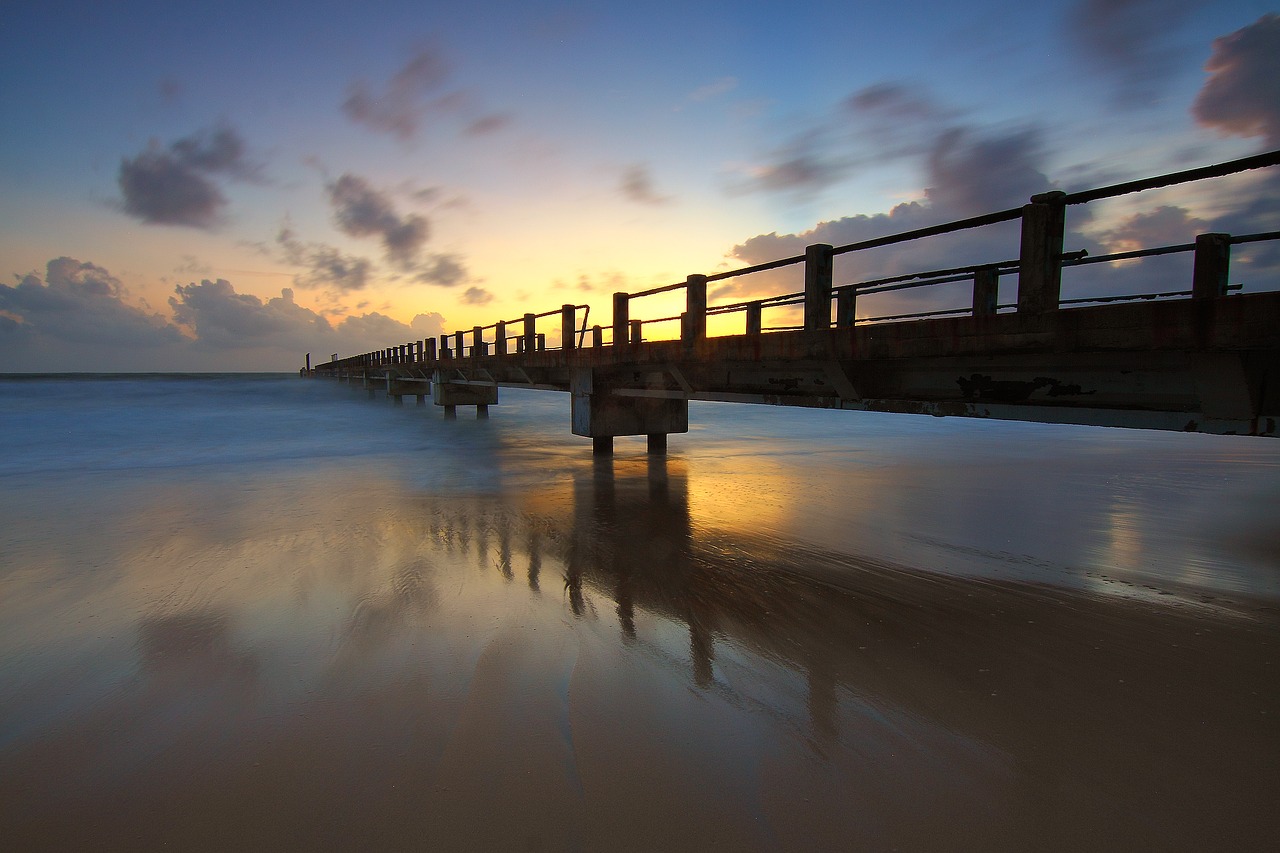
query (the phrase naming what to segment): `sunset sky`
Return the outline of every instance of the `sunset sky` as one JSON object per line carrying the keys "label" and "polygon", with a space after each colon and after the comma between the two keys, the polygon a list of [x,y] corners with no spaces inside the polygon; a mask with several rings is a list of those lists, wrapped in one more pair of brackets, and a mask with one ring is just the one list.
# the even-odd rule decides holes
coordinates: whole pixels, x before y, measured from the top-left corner
{"label": "sunset sky", "polygon": [[[1080,189],[1280,149],[1280,23],[1273,0],[973,0],[963,6],[920,0],[884,4],[804,3],[381,2],[68,2],[8,3],[0,21],[7,48],[0,60],[0,103],[8,123],[0,142],[0,371],[296,370],[310,351],[318,361],[573,303],[592,304],[592,321],[608,324],[611,292],[642,289],[791,254],[811,242],[847,242],[1017,205],[1044,189]],[[1254,174],[1177,194],[1162,192],[1114,204],[1069,224],[1069,242],[1094,251],[1189,240],[1196,231],[1280,228],[1275,176]],[[942,264],[957,248],[847,261],[838,279]],[[778,291],[787,281],[758,276],[713,291],[713,302]],[[1240,259],[1241,273],[1276,268],[1264,253]],[[663,304],[654,300],[635,316],[662,316]]]}

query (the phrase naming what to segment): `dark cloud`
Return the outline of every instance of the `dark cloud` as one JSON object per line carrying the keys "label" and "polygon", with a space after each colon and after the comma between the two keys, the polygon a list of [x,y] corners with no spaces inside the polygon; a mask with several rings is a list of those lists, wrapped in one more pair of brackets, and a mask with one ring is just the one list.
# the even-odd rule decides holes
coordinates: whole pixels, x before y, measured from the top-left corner
{"label": "dark cloud", "polygon": [[501,114],[489,114],[470,122],[464,129],[465,134],[471,136],[480,136],[492,134],[505,129],[511,122],[511,117]]}
{"label": "dark cloud", "polygon": [[1079,0],[1068,14],[1067,31],[1075,46],[1088,61],[1089,67],[1103,71],[1112,77],[1120,101],[1131,107],[1150,102],[1180,58],[1177,49],[1169,43],[1169,37],[1197,7],[1204,5],[1207,0]]}
{"label": "dark cloud", "polygon": [[827,115],[802,127],[784,144],[772,152],[763,163],[748,170],[748,181],[742,188],[749,191],[781,192],[800,197],[818,195],[835,183],[868,168],[880,167],[893,160],[920,155],[927,150],[927,141],[937,136],[947,123],[956,119],[956,113],[937,104],[923,89],[903,82],[885,81],[852,93]]}
{"label": "dark cloud", "polygon": [[436,50],[424,47],[419,49],[402,68],[397,71],[378,92],[364,80],[357,80],[351,86],[342,107],[345,114],[355,122],[364,124],[377,131],[389,133],[403,140],[414,138],[426,114],[428,99],[449,76],[449,66]]}
{"label": "dark cloud", "polygon": [[122,160],[118,176],[118,184],[122,193],[121,210],[139,220],[150,224],[177,225],[209,229],[218,224],[227,202],[219,184],[220,179],[257,180],[260,168],[248,160],[244,143],[233,129],[223,126],[178,140],[165,149],[155,144],[135,157]]}
{"label": "dark cloud", "polygon": [[476,305],[482,305],[487,304],[493,300],[493,295],[488,291],[482,288],[476,287],[469,287],[464,293],[459,300],[465,304]]}
{"label": "dark cloud", "polygon": [[1193,116],[1201,124],[1226,134],[1263,138],[1269,148],[1280,147],[1280,16],[1267,14],[1253,24],[1214,40],[1212,55],[1204,67],[1209,76],[1192,107]]}
{"label": "dark cloud", "polygon": [[1025,128],[999,134],[981,135],[967,129],[950,129],[940,134],[931,146],[928,157],[928,198],[938,210],[950,218],[962,218],[1023,204],[1034,194],[1050,189],[1050,183],[1038,166],[1044,155],[1040,132],[1034,129]]}
{"label": "dark cloud", "polygon": [[297,238],[291,227],[286,224],[278,232],[275,243],[282,248],[285,262],[295,266],[307,267],[307,272],[295,276],[294,283],[303,288],[320,288],[329,287],[346,292],[363,289],[369,282],[372,266],[367,259],[343,254],[337,248],[321,243],[305,242]]}
{"label": "dark cloud", "polygon": [[327,187],[338,227],[346,234],[358,237],[374,236],[381,239],[388,260],[402,270],[411,272],[417,266],[421,250],[429,236],[428,220],[416,214],[400,215],[396,210],[388,194],[374,189],[366,180],[350,174],[345,174]]}
{"label": "dark cloud", "polygon": [[424,283],[450,287],[463,282],[467,279],[467,271],[461,260],[456,255],[442,254],[432,255],[419,265],[415,280]]}
{"label": "dark cloud", "polygon": [[672,197],[659,194],[654,187],[652,178],[647,164],[633,164],[625,169],[621,178],[621,190],[625,198],[638,203],[659,206],[670,202]]}

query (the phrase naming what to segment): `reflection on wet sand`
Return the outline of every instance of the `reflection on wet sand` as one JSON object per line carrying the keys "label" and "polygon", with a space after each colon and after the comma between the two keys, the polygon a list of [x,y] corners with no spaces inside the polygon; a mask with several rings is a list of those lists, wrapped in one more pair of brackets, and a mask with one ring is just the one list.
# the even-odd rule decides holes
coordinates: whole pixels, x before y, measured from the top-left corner
{"label": "reflection on wet sand", "polygon": [[[0,744],[0,822],[15,849],[228,849],[654,849],[1193,850],[1255,848],[1280,830],[1272,799],[1280,788],[1276,611],[1270,604],[1133,601],[1025,583],[947,577],[750,531],[708,528],[690,510],[690,470],[681,460],[618,458],[576,467],[566,484],[513,498],[409,496],[376,477],[349,484],[341,500],[294,483],[291,523],[283,526],[247,493],[224,494],[218,535],[152,534],[101,578],[82,581],[80,609],[126,627],[130,641],[83,651],[118,678],[68,713],[47,681],[72,665],[33,659],[14,701],[26,724]],[[178,516],[187,498],[171,491],[158,500]],[[34,591],[44,570],[33,562],[23,576]],[[188,511],[213,512],[206,495]]]}

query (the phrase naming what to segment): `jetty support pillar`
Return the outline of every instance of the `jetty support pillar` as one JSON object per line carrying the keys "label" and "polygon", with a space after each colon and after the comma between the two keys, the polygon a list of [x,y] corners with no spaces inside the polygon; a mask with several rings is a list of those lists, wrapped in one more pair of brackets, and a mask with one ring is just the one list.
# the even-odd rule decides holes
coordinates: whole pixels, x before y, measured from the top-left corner
{"label": "jetty support pillar", "polygon": [[473,405],[477,407],[477,418],[488,417],[488,406],[498,403],[498,385],[489,383],[465,383],[449,381],[442,376],[442,372],[437,370],[434,374],[431,383],[431,391],[434,405],[445,407],[446,416],[456,411],[458,405]]}
{"label": "jetty support pillar", "polygon": [[573,369],[570,378],[571,402],[571,430],[573,434],[592,438],[594,454],[607,454],[613,451],[613,438],[617,436],[647,436],[649,452],[665,453],[667,445],[667,434],[688,432],[688,400],[661,392],[648,392],[644,389],[618,387],[601,371],[584,367]]}

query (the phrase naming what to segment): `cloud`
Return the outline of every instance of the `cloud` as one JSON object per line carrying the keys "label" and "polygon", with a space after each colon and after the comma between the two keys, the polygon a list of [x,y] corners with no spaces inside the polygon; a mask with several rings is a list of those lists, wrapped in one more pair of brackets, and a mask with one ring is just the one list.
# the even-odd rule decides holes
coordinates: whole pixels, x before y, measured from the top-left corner
{"label": "cloud", "polygon": [[275,241],[282,249],[285,262],[307,268],[307,272],[295,276],[294,283],[298,286],[306,288],[332,287],[340,291],[346,292],[363,289],[369,282],[372,265],[367,259],[343,254],[336,248],[322,243],[305,242],[299,239],[289,225],[285,224],[280,228]]}
{"label": "cloud", "polygon": [[1050,182],[1037,165],[1044,155],[1040,132],[1034,128],[1024,128],[1001,133],[980,135],[971,130],[954,128],[942,132],[933,142],[928,155],[928,198],[936,208],[950,218],[960,218],[1025,204],[1031,195],[1050,189]]}
{"label": "cloud", "polygon": [[63,256],[48,262],[45,273],[17,276],[17,285],[0,285],[0,362],[13,371],[148,371],[295,370],[305,352],[353,354],[442,333],[445,319],[436,313],[419,314],[409,325],[377,312],[348,317],[335,325],[318,313],[295,302],[292,289],[283,289],[279,297],[265,299],[239,292],[225,279],[176,286],[169,302],[173,319],[146,311],[130,301],[128,289],[108,271],[91,263]]}
{"label": "cloud", "polygon": [[688,94],[686,100],[692,102],[704,102],[734,90],[738,85],[737,77],[725,76],[699,87]]}
{"label": "cloud", "polygon": [[345,173],[337,181],[326,186],[337,224],[345,234],[358,237],[375,236],[381,239],[388,260],[402,270],[412,271],[418,262],[420,251],[429,238],[428,220],[416,214],[400,215],[396,211],[388,194],[375,190],[365,179]]}
{"label": "cloud", "polygon": [[377,91],[362,79],[353,82],[342,105],[343,112],[352,120],[380,132],[385,132],[407,141],[416,135],[425,117],[428,97],[448,78],[450,68],[438,51],[428,47],[422,47]]}
{"label": "cloud", "polygon": [[1196,122],[1225,134],[1263,138],[1269,148],[1280,147],[1280,16],[1268,13],[1254,23],[1235,32],[1214,40],[1212,54],[1205,67],[1209,77],[1193,104],[1192,112]]}
{"label": "cloud", "polygon": [[503,114],[488,114],[472,121],[465,127],[464,133],[469,136],[482,136],[492,134],[504,129],[511,123],[511,117]]}
{"label": "cloud", "polygon": [[920,88],[901,82],[885,81],[854,92],[824,115],[802,127],[759,163],[744,169],[748,180],[739,188],[749,191],[780,192],[802,197],[820,194],[833,184],[869,167],[882,166],[891,160],[918,155],[928,149],[925,140],[935,137],[956,114],[939,106]]}
{"label": "cloud", "polygon": [[1185,208],[1165,205],[1151,211],[1134,214],[1115,227],[1104,232],[1100,237],[1110,252],[1122,252],[1191,242],[1193,236],[1211,230],[1209,223],[1193,216]]}
{"label": "cloud", "polygon": [[[37,345],[40,340],[73,341],[79,346],[91,346],[107,350],[116,346],[145,349],[174,344],[183,336],[162,317],[124,302],[126,291],[121,282],[101,267],[68,257],[49,260],[43,278],[35,272],[19,277],[17,286],[0,285],[0,311],[12,321],[3,327],[4,341],[0,349],[12,355],[14,348]],[[77,368],[82,370],[99,362],[95,359]],[[6,364],[15,363],[6,354]]]}
{"label": "cloud", "polygon": [[649,168],[646,164],[633,164],[625,169],[622,175],[620,188],[625,198],[638,203],[658,206],[667,204],[672,200],[670,196],[661,195],[655,191]]}
{"label": "cloud", "polygon": [[125,213],[147,224],[176,225],[207,229],[218,225],[227,202],[219,184],[219,179],[259,180],[259,168],[248,160],[244,143],[231,127],[221,126],[175,141],[166,150],[154,142],[149,148],[135,157],[122,159],[117,179],[123,198],[120,206]]}
{"label": "cloud", "polygon": [[1150,102],[1179,59],[1177,52],[1168,42],[1168,38],[1198,6],[1204,5],[1205,0],[1079,0],[1068,14],[1067,31],[1076,47],[1089,61],[1088,67],[1101,70],[1112,76],[1119,100],[1130,107]]}
{"label": "cloud", "polygon": [[490,292],[482,288],[476,287],[469,287],[459,300],[465,304],[476,305],[484,305],[490,303],[494,298]]}
{"label": "cloud", "polygon": [[419,282],[447,287],[454,286],[467,280],[468,275],[465,266],[460,258],[455,255],[447,254],[435,254],[430,256],[418,266],[414,280]]}

